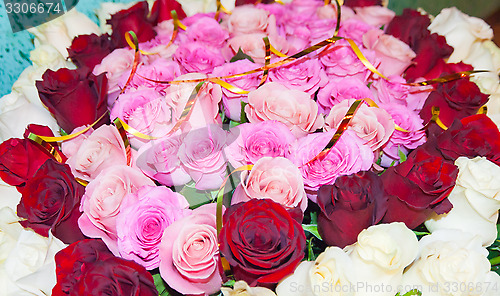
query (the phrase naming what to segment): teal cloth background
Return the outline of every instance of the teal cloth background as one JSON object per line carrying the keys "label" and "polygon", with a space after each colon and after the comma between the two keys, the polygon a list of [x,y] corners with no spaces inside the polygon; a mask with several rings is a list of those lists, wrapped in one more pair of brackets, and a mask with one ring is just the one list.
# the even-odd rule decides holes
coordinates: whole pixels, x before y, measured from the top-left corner
{"label": "teal cloth background", "polygon": [[[3,1],[0,1],[0,97],[10,92],[13,83],[24,69],[31,64],[29,58],[29,54],[33,48],[32,36],[26,31],[20,32],[13,34],[10,28],[9,23]],[[435,15],[444,7],[456,6],[463,11],[471,15],[481,17],[485,17],[500,7],[500,0],[400,0],[389,0],[389,7],[400,14],[404,7],[421,7],[430,13]],[[96,21],[98,21],[94,14],[94,10],[99,7],[99,3],[104,2],[119,2],[124,3],[131,2],[131,0],[80,0],[77,6],[78,11],[84,13]]]}

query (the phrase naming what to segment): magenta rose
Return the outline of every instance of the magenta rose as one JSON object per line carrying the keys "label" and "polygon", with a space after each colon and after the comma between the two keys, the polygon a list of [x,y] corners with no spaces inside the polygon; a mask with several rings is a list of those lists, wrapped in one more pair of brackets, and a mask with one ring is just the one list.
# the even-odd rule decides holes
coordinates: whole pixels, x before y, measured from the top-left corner
{"label": "magenta rose", "polygon": [[342,135],[336,144],[323,158],[319,158],[311,162],[326,146],[336,132],[334,131],[312,134],[298,140],[294,161],[299,168],[304,179],[305,188],[309,198],[315,202],[318,189],[323,185],[333,184],[338,176],[351,174],[370,169],[374,160],[374,155],[370,147],[352,131],[346,130]]}
{"label": "magenta rose", "polygon": [[242,202],[246,202],[253,199],[261,199],[268,198],[290,210],[295,208],[299,208],[304,212],[307,207],[307,197],[304,188],[304,184],[301,173],[295,164],[283,157],[263,157],[255,163],[251,171],[243,171],[241,175],[241,182],[234,192],[231,202],[232,205]]}
{"label": "magenta rose", "polygon": [[223,219],[223,226],[219,236],[220,252],[231,265],[235,280],[243,280],[252,286],[262,286],[274,288],[277,283],[288,275],[292,274],[298,264],[303,260],[306,243],[305,234],[299,222],[293,219],[283,206],[269,199],[254,199],[249,201],[233,205],[225,212]]}
{"label": "magenta rose", "polygon": [[[360,138],[374,151],[382,147],[389,140],[395,129],[394,121],[389,113],[382,108],[370,107],[366,104],[362,103],[349,125],[348,129],[353,131]],[[332,108],[329,114],[325,119],[325,130],[328,131],[337,129],[341,123],[350,106],[354,103],[354,99],[349,99],[339,103]]]}
{"label": "magenta rose", "polygon": [[363,99],[368,98],[372,99],[375,98],[363,81],[353,77],[347,77],[342,79],[333,79],[328,82],[324,87],[319,90],[317,97],[317,102],[320,109],[322,113],[328,115],[333,106],[338,104],[343,101],[349,99]]}
{"label": "magenta rose", "polygon": [[165,228],[177,220],[190,214],[189,205],[185,197],[178,193],[176,193],[167,187],[145,186],[134,193],[130,193],[135,197],[125,197],[116,221],[117,238],[117,245],[121,257],[125,259],[132,260],[150,270],[158,267],[160,263],[159,251],[158,246],[160,243]]}
{"label": "magenta rose", "polygon": [[380,222],[387,210],[387,198],[384,194],[382,182],[378,175],[370,171],[366,171],[346,176],[342,176],[338,178],[333,185],[324,185],[318,191],[318,204],[321,209],[318,219],[318,230],[324,242],[331,246],[336,246],[343,248],[348,245],[355,243],[360,232],[365,229]]}
{"label": "magenta rose", "polygon": [[200,42],[188,41],[180,44],[176,51],[174,55],[174,59],[182,66],[183,70],[187,73],[193,72],[206,73],[210,73],[214,67],[219,66],[225,63],[225,61],[220,51],[217,47],[212,46],[208,46]]}
{"label": "magenta rose", "polygon": [[85,193],[82,198],[80,208],[82,214],[78,221],[79,228],[86,236],[94,238],[101,238],[112,252],[117,255],[119,254],[116,241],[117,237],[116,224],[117,216],[120,212],[123,199],[130,193],[135,193],[144,185],[154,186],[154,183],[137,169],[122,165],[115,165],[104,170],[92,181],[85,187]]}
{"label": "magenta rose", "polygon": [[159,246],[160,265],[159,269],[162,278],[170,287],[183,294],[194,295],[209,295],[218,292],[222,284],[220,259],[219,250],[217,239],[216,218],[216,204],[211,203],[200,207],[192,211],[192,214],[177,220],[168,226],[165,230]]}
{"label": "magenta rose", "polygon": [[231,133],[230,138],[237,138],[227,146],[224,150],[229,162],[235,168],[245,165],[253,164],[263,157],[280,157],[291,158],[292,152],[292,147],[296,139],[287,127],[281,122],[268,120],[258,123],[245,123],[231,129]]}
{"label": "magenta rose", "polygon": [[188,41],[197,42],[211,46],[220,48],[229,37],[229,33],[221,27],[221,25],[212,17],[202,17],[198,19],[192,24],[187,28],[186,35]]}

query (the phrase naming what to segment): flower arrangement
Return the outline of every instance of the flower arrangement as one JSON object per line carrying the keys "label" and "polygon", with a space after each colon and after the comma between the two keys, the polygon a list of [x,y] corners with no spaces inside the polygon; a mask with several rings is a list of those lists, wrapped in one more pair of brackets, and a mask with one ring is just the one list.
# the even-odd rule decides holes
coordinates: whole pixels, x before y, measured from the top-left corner
{"label": "flower arrangement", "polygon": [[75,10],[50,22],[30,30],[35,36],[36,49],[30,54],[34,65],[25,70],[9,94],[0,100],[0,171],[2,196],[0,204],[0,277],[7,295],[383,295],[497,295],[500,288],[497,220],[500,207],[500,108],[500,49],[492,42],[493,32],[484,22],[450,7],[435,17],[407,8],[400,17],[375,0],[326,1],[296,0],[290,2],[216,1],[194,5],[188,1],[159,0],[122,4],[104,4],[99,12],[100,28]]}

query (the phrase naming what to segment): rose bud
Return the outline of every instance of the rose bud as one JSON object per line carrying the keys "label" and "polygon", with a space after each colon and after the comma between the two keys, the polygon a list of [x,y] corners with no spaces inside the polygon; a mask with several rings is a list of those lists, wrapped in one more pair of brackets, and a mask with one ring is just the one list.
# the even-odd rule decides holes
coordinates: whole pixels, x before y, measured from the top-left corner
{"label": "rose bud", "polygon": [[376,224],[382,219],[387,209],[387,198],[384,194],[383,189],[382,182],[379,176],[372,172],[367,171],[337,178],[334,185],[325,185],[320,188],[318,192],[318,204],[321,208],[321,212],[318,217],[318,230],[323,240],[330,246],[337,246],[341,248],[356,242],[358,234],[364,229]]}
{"label": "rose bud", "polygon": [[101,63],[102,59],[105,57],[115,49],[115,45],[111,40],[109,34],[104,34],[99,36],[95,34],[88,35],[80,35],[74,38],[71,45],[68,49],[69,56],[75,65],[80,68],[82,67],[86,67],[92,70],[96,65]]}
{"label": "rose bud", "polygon": [[142,1],[128,9],[119,11],[119,12],[111,16],[111,18],[107,20],[107,24],[111,25],[113,31],[111,36],[113,41],[115,42],[118,48],[127,47],[127,42],[125,38],[125,34],[130,31],[133,31],[137,36],[139,43],[142,43],[150,40],[154,38],[156,34],[153,28],[153,24],[149,22],[147,18],[149,13],[148,3],[146,1]]}

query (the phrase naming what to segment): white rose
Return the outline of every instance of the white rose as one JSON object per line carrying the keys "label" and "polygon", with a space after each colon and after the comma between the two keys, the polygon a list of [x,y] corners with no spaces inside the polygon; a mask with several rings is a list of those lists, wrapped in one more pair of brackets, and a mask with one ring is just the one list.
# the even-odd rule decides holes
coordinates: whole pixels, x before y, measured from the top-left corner
{"label": "white rose", "polygon": [[[13,186],[9,185],[2,180],[0,178],[0,209],[1,209],[5,207],[11,208],[13,211],[17,211],[16,210],[21,198],[21,193],[19,193],[15,186]],[[1,262],[1,257],[0,260]],[[0,249],[1,250],[1,246]]]}
{"label": "white rose", "polygon": [[224,296],[276,296],[276,294],[272,291],[266,288],[260,287],[251,287],[244,281],[239,281],[234,284],[234,285],[233,289],[225,287],[221,287],[221,291]]}
{"label": "white rose", "polygon": [[460,229],[467,232],[481,236],[483,246],[488,246],[492,244],[497,236],[496,224],[500,207],[500,167],[483,157],[477,157],[473,159],[469,159],[465,157],[459,157],[455,162],[459,169],[456,185],[448,198],[453,205],[452,210],[446,214],[440,215],[434,214],[425,224],[429,231],[433,232],[440,229]]}
{"label": "white rose", "polygon": [[[119,3],[105,2],[101,3],[99,8],[95,10],[97,16],[99,21],[99,26],[103,33],[107,33],[112,34],[112,27],[106,23],[108,19],[110,19],[112,15],[122,10],[128,9],[138,3],[138,1],[134,1],[130,3]],[[151,3],[149,7],[152,7]]]}
{"label": "white rose", "polygon": [[363,288],[359,285],[355,296],[364,295],[381,295],[394,296],[401,280],[403,271],[405,267],[411,264],[418,254],[418,241],[415,235],[404,223],[396,222],[397,223],[375,225],[363,230],[358,236],[358,241],[354,244],[346,247],[345,249],[353,260],[353,267],[357,271],[358,283],[363,284]]}
{"label": "white rose", "polygon": [[30,103],[25,103],[16,108],[4,113],[0,114],[0,141],[4,141],[10,138],[22,138],[27,125],[32,124],[30,123],[48,126],[51,130],[55,132],[59,130],[57,123],[48,110]]}
{"label": "white rose", "polygon": [[469,16],[460,11],[455,7],[443,9],[439,15],[437,15],[428,28],[432,33],[436,33],[445,36],[447,43],[454,48],[454,51],[447,61],[450,63],[456,63],[464,60],[471,55],[474,45],[479,42],[492,39],[493,35],[493,30],[482,20],[478,18]]}
{"label": "white rose", "polygon": [[55,47],[64,57],[68,56],[67,48],[71,46],[73,38],[79,35],[96,33],[94,34],[100,34],[99,27],[86,16],[75,9],[72,9],[60,17],[36,27],[27,30],[35,36],[35,46],[37,47],[44,44],[49,44]]}
{"label": "white rose", "polygon": [[[176,2],[181,4],[182,8],[188,17],[200,13],[215,12],[217,9],[216,5],[216,1],[212,0],[180,0]],[[221,4],[228,10],[233,10],[235,6],[235,1],[229,0],[221,0]]]}
{"label": "white rose", "polygon": [[[477,238],[468,233],[462,232],[458,230],[451,230],[450,229],[437,231],[424,237],[419,241],[420,249],[420,256],[404,273],[401,287],[403,288],[402,294],[413,287],[418,287],[423,296],[480,295],[485,295],[487,285],[491,289],[494,283],[498,283],[498,277],[493,276],[490,270],[491,266],[487,258],[488,252],[481,244]],[[498,293],[498,286],[495,291]]]}
{"label": "white rose", "polygon": [[59,51],[53,46],[49,44],[46,44],[35,47],[35,49],[30,52],[30,59],[33,63],[34,66],[39,68],[56,70],[61,68],[70,66],[71,65]]}
{"label": "white rose", "polygon": [[292,275],[286,278],[279,283],[276,289],[276,294],[279,296],[338,296],[351,296],[355,295],[356,275],[355,271],[352,267],[353,263],[349,257],[344,251],[337,247],[328,247],[325,251],[318,256],[315,262],[307,261],[302,262],[296,269]]}
{"label": "white rose", "polygon": [[496,124],[499,129],[500,127],[500,86],[499,88],[499,92],[498,92],[494,94],[490,95],[489,100],[486,105],[488,110],[488,117]]}
{"label": "white rose", "polygon": [[17,222],[19,218],[14,213],[11,209],[7,208],[0,209],[0,283],[2,283],[2,289],[3,295],[50,295],[53,287],[56,283],[55,264],[54,257],[56,253],[66,246],[57,239],[51,236],[48,238],[43,237],[30,230],[25,229]]}
{"label": "white rose", "polygon": [[12,92],[0,98],[0,114],[17,108],[23,105],[24,104],[30,102],[23,95],[17,92]]}

